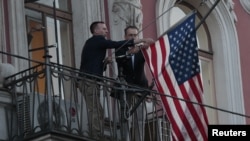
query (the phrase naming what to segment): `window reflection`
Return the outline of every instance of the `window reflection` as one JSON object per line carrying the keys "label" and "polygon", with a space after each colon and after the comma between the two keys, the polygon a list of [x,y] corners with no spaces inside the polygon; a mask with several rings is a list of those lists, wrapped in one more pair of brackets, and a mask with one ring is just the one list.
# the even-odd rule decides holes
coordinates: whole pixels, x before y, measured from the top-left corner
{"label": "window reflection", "polygon": [[[26,18],[27,32],[27,39],[28,43],[27,50],[29,53],[29,59],[43,63],[46,63],[44,58],[45,54],[45,46],[49,46],[49,51],[48,52],[51,57],[50,61],[54,63],[58,63],[70,67],[74,67],[72,47],[72,37],[71,20],[64,20],[57,17],[55,18],[50,14],[43,11],[45,9],[35,9],[38,11],[30,10],[34,7],[30,7],[25,9]],[[40,79],[38,83],[39,85],[39,93],[45,93],[45,79]],[[60,86],[58,80],[52,80],[53,85],[56,87],[56,94],[59,94]],[[30,66],[31,67],[38,64],[31,61]],[[34,4],[30,6],[35,6]]]}
{"label": "window reflection", "polygon": [[[178,22],[180,20],[184,17],[190,12],[191,12],[191,9],[188,8],[182,5],[183,6],[177,7],[173,7],[171,10],[170,20],[170,24],[171,26]],[[206,51],[211,52],[213,51],[209,48],[208,39],[207,33],[204,27],[205,26],[200,26],[196,33],[197,35],[198,40],[197,40],[201,45],[202,43],[202,46],[198,46],[199,48],[200,49]],[[197,25],[200,21],[200,19],[198,18],[196,18],[196,23]]]}
{"label": "window reflection", "polygon": [[52,7],[54,7],[54,3],[56,7],[56,8],[61,10],[68,11],[69,11],[68,0],[39,0],[35,2],[41,4],[46,5]]}
{"label": "window reflection", "polygon": [[[47,29],[48,27],[47,34],[48,44],[51,45],[55,45],[59,47],[57,48],[50,48],[50,55],[52,56],[51,61],[68,66],[72,66],[72,52],[70,46],[71,46],[70,41],[71,43],[70,36],[70,24],[66,22],[58,20],[57,21],[56,25],[53,18],[47,17],[46,19]],[[57,26],[57,29],[54,27]],[[57,33],[55,32],[56,30],[57,32]]]}
{"label": "window reflection", "polygon": [[[216,107],[216,103],[215,94],[213,90],[213,80],[212,61],[208,59],[204,58],[201,57],[200,61],[201,67],[201,74],[203,86],[203,94],[204,102],[207,106],[208,105]],[[209,123],[218,123],[218,120],[216,115],[216,111],[212,109],[208,108],[206,110],[207,114],[209,117]]]}

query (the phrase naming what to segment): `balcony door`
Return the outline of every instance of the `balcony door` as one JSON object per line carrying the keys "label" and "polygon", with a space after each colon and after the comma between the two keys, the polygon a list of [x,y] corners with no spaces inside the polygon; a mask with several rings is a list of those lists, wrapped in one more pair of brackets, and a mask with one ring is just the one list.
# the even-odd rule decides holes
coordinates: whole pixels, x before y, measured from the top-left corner
{"label": "balcony door", "polygon": [[[40,63],[45,63],[45,49],[48,48],[48,53],[51,57],[50,62],[59,64],[71,67],[74,67],[74,55],[72,41],[72,23],[70,10],[69,6],[70,0],[65,0],[61,1],[55,0],[50,0],[45,3],[38,1],[31,3],[25,3],[25,8],[26,20],[28,45],[27,49],[28,49],[29,54],[28,58],[30,59],[30,67],[36,66]],[[45,79],[41,77],[38,81],[39,90],[38,88],[36,91],[41,94],[45,93]],[[62,83],[53,77],[52,81],[54,89],[54,94],[57,95],[60,93],[59,83]]]}

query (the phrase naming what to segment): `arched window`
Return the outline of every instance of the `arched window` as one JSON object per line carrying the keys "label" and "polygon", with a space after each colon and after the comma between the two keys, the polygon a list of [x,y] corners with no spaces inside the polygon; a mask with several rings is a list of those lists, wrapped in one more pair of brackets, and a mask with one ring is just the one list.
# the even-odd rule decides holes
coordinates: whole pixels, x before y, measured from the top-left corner
{"label": "arched window", "polygon": [[[234,23],[225,3],[222,2],[217,5],[217,9],[214,10],[205,21],[197,30],[197,38],[199,49],[199,57],[201,65],[201,71],[204,93],[204,104],[220,109],[206,108],[210,124],[220,124],[245,123],[245,119],[239,116],[223,111],[224,110],[239,113],[244,113],[243,95],[241,81],[239,57],[237,34],[235,28]],[[158,9],[156,17],[164,13],[157,23],[158,31],[159,36],[171,27],[175,23],[191,11],[195,10],[197,11],[196,26],[204,16],[210,9],[214,3],[210,1],[193,1],[189,0],[185,1],[179,1],[171,0],[167,2],[164,0],[159,0],[156,9]],[[236,68],[232,66],[236,64]]]}
{"label": "arched window", "polygon": [[[205,24],[202,24],[197,30],[197,39],[199,51],[199,56],[201,68],[201,73],[203,85],[204,95],[204,103],[206,103],[212,106],[215,106],[215,103],[213,103],[214,99],[214,95],[213,97],[214,92],[212,91],[214,86],[212,74],[213,72],[213,68],[212,63],[213,57],[212,48],[210,42],[210,37]],[[193,9],[194,9],[192,6],[187,3],[180,3],[175,6],[170,12],[171,12],[170,19],[170,26],[171,26],[189,13]],[[217,123],[217,120],[216,111],[207,109],[206,108],[209,119],[209,123]],[[197,16],[196,21],[196,26],[201,21],[199,17],[200,16]],[[199,13],[196,14],[199,15]]]}

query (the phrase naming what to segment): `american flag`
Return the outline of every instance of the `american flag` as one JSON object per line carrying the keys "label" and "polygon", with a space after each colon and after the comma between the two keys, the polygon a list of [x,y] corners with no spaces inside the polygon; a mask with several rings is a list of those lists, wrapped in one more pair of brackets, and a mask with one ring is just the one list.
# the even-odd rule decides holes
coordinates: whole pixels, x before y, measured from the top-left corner
{"label": "american flag", "polygon": [[[202,101],[203,89],[200,74],[200,70],[198,54],[198,49],[196,37],[195,24],[195,12],[193,12],[184,18],[169,30],[147,49],[143,51],[144,56],[147,63],[148,64],[154,78],[159,93],[164,94],[161,97],[166,113],[171,125],[171,133],[173,141],[204,141],[208,140],[207,134],[207,130],[208,122],[206,113],[205,109],[202,105]],[[165,95],[170,95],[168,97]]]}

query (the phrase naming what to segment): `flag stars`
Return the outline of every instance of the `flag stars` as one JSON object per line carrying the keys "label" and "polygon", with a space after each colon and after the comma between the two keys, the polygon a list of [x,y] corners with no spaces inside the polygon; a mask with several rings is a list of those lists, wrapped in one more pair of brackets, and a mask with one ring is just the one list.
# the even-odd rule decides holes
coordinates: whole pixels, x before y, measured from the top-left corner
{"label": "flag stars", "polygon": [[185,67],[182,65],[179,67],[182,69]]}
{"label": "flag stars", "polygon": [[191,74],[194,75],[196,73],[193,71],[191,71]]}
{"label": "flag stars", "polygon": [[176,79],[179,81],[180,81],[183,79],[181,78]]}
{"label": "flag stars", "polygon": [[176,69],[173,71],[176,73],[178,73],[178,70]]}
{"label": "flag stars", "polygon": [[173,59],[171,62],[170,60],[170,64],[174,64],[174,63]]}
{"label": "flag stars", "polygon": [[176,44],[172,44],[169,46],[173,48],[175,45]]}
{"label": "flag stars", "polygon": [[195,21],[190,21],[187,23],[181,24],[179,28],[177,28],[172,31],[168,33],[170,45],[170,54],[169,59],[170,65],[173,69],[174,73],[178,79],[178,83],[184,82],[187,79],[191,76],[195,75],[198,71],[199,74],[199,68],[198,61],[197,56],[198,58],[197,48],[196,35],[194,31],[194,27],[193,22]]}
{"label": "flag stars", "polygon": [[179,71],[179,74],[182,75],[184,73],[181,71]]}

